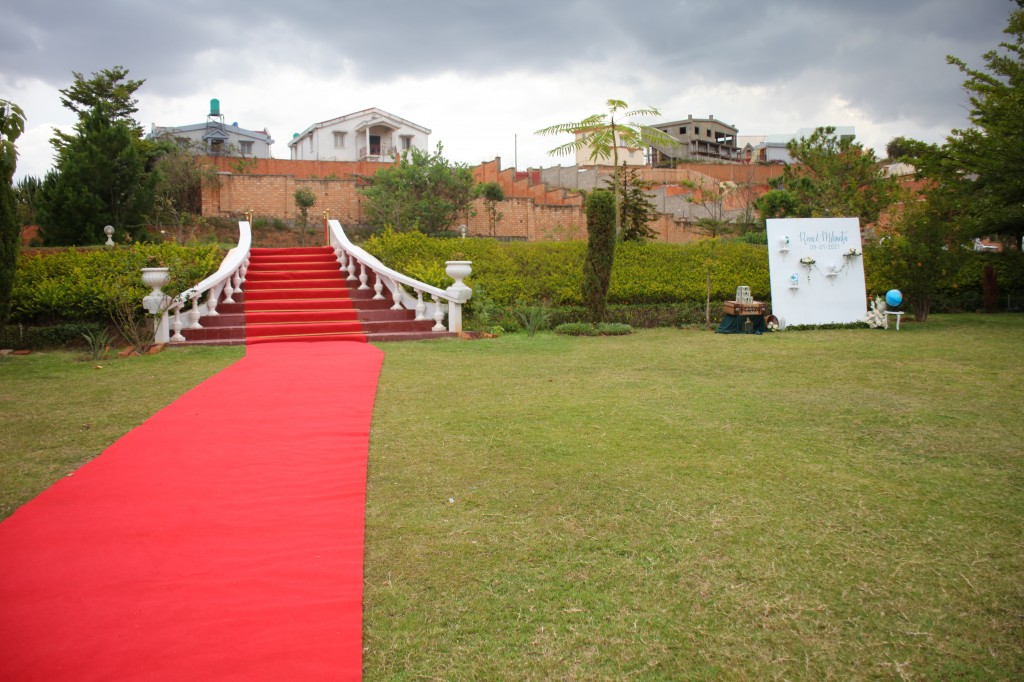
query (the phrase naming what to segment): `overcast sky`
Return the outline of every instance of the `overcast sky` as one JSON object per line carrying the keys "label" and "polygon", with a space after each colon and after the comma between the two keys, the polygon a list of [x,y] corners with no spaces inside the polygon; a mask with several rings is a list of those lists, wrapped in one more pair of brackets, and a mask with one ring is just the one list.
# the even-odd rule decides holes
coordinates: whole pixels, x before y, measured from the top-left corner
{"label": "overcast sky", "polygon": [[431,129],[430,146],[442,141],[448,159],[473,164],[501,157],[503,166],[535,167],[573,162],[545,152],[565,140],[537,137],[533,130],[600,112],[609,97],[660,110],[663,117],[640,120],[645,123],[711,115],[739,128],[740,135],[784,133],[821,125],[854,125],[859,140],[883,156],[886,142],[898,134],[940,143],[953,128],[966,126],[967,102],[959,70],[945,63],[949,53],[975,65],[1000,42],[1013,4],[1008,0],[691,0],[635,2],[603,0],[290,0],[153,1],[149,0],[0,0],[0,96],[21,105],[28,118],[16,176],[43,175],[52,163],[52,128],[71,129],[75,115],[60,106],[58,89],[70,86],[73,70],[87,75],[120,64],[145,83],[137,93],[140,124],[172,126],[204,122],[211,98],[217,98],[227,122],[272,133],[275,158],[289,158],[288,139],[311,124],[374,106]]}

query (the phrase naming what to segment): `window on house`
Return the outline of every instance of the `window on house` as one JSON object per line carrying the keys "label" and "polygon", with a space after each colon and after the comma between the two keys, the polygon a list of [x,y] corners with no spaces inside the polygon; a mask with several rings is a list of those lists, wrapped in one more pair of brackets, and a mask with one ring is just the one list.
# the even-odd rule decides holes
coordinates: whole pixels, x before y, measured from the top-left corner
{"label": "window on house", "polygon": [[713,136],[712,135],[712,132],[709,128],[706,132],[706,136],[709,137]]}
{"label": "window on house", "polygon": [[400,139],[401,139],[401,147],[402,151],[409,150],[412,146],[412,136],[407,135],[403,135]]}
{"label": "window on house", "polygon": [[308,145],[310,153],[311,152],[313,152],[314,142],[312,134],[308,139],[309,145]]}
{"label": "window on house", "polygon": [[240,152],[244,155],[252,155],[254,150],[254,143],[251,141],[241,141],[239,144],[240,148]]}
{"label": "window on house", "polygon": [[334,143],[334,147],[339,148],[344,148],[345,144],[346,132],[340,131],[336,131],[333,133]]}
{"label": "window on house", "polygon": [[695,126],[694,129],[694,135],[699,135],[700,133],[700,128],[697,126]]}
{"label": "window on house", "polygon": [[687,128],[685,127],[680,127],[679,130],[679,134],[681,135],[685,135],[687,130]]}

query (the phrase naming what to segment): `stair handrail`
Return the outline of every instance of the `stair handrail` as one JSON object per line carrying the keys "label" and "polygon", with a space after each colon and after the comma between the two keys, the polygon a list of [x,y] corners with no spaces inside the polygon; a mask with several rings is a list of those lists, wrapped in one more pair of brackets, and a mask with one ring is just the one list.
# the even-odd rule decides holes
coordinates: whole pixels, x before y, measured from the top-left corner
{"label": "stair handrail", "polygon": [[[250,221],[239,221],[239,236],[237,245],[229,250],[215,272],[198,283],[169,300],[157,329],[155,341],[159,343],[170,343],[184,342],[188,339],[181,333],[183,329],[203,329],[200,321],[202,317],[219,315],[217,308],[219,302],[234,303],[234,294],[242,290],[249,263],[252,240]],[[192,303],[188,310],[184,310],[184,305]],[[168,327],[173,330],[173,334],[169,333]]]}
{"label": "stair handrail", "polygon": [[[389,268],[374,256],[350,241],[338,220],[328,219],[330,245],[334,248],[341,271],[348,273],[347,281],[360,281],[359,290],[370,289],[368,271],[374,273],[375,279],[373,286],[375,300],[384,300],[383,290],[387,288],[391,295],[394,310],[405,309],[414,311],[418,320],[434,319],[433,331],[462,332],[462,305],[472,297],[472,289],[458,281],[447,289],[441,289],[420,281]],[[448,326],[444,326],[445,307],[442,301],[447,303]],[[432,301],[423,300],[424,295],[430,295]],[[411,295],[404,287],[412,289]]]}

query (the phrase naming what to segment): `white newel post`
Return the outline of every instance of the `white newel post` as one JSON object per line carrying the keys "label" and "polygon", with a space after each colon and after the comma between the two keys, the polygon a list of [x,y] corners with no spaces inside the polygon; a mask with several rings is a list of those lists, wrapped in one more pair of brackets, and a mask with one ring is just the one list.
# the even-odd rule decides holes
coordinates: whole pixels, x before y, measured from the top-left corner
{"label": "white newel post", "polygon": [[449,321],[448,326],[448,331],[455,332],[462,332],[462,304],[468,301],[472,295],[472,289],[464,284],[462,280],[472,273],[471,261],[446,261],[446,273],[456,281],[446,291],[451,294],[453,300],[449,301],[448,310]]}
{"label": "white newel post", "polygon": [[166,312],[168,297],[160,288],[170,281],[169,269],[165,267],[147,267],[142,269],[142,283],[152,288],[152,292],[143,298],[143,304],[148,313],[154,316],[155,334],[154,342],[159,343],[167,343],[170,339],[168,317]]}

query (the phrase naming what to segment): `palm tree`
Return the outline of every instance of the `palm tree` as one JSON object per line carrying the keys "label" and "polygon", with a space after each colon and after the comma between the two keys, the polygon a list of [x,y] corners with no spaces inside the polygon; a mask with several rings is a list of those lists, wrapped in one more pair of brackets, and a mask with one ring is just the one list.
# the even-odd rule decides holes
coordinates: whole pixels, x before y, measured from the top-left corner
{"label": "palm tree", "polygon": [[559,124],[538,130],[534,134],[543,135],[573,134],[576,138],[549,151],[550,155],[563,156],[586,148],[590,148],[590,159],[595,162],[612,157],[615,189],[616,237],[621,235],[621,188],[619,180],[618,146],[640,148],[654,144],[669,145],[677,142],[667,134],[647,126],[624,120],[639,116],[661,116],[660,111],[652,107],[630,110],[624,101],[609,98],[606,103],[609,112],[589,116],[579,121]]}

